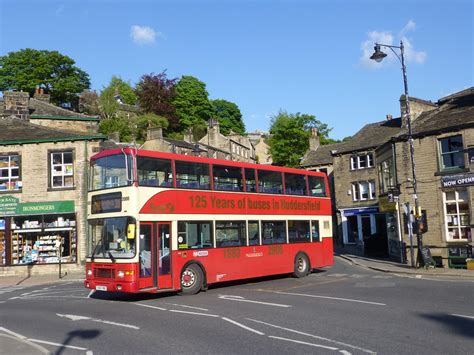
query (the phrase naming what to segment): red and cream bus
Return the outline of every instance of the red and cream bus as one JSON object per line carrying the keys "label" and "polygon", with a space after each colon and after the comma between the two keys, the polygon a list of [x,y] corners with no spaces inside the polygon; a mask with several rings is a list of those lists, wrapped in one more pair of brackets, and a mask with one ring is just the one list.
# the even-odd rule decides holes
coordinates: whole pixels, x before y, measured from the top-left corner
{"label": "red and cream bus", "polygon": [[214,283],[277,274],[293,273],[295,277],[303,277],[313,269],[333,265],[333,250],[331,216],[331,203],[326,175],[321,173],[286,168],[125,148],[103,151],[91,157],[90,180],[88,199],[88,252],[85,286],[91,289],[113,292],[157,292],[175,290],[185,294],[194,294]]}

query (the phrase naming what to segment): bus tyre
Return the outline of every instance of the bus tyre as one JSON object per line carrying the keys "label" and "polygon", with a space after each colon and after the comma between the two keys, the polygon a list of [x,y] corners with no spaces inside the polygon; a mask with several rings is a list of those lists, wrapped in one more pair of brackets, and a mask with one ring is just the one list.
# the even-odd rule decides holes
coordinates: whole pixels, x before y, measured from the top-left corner
{"label": "bus tyre", "polygon": [[305,254],[301,253],[298,253],[295,258],[294,269],[293,276],[297,278],[305,277],[308,273],[309,275],[310,267],[310,266],[308,258]]}
{"label": "bus tyre", "polygon": [[203,278],[204,280],[202,269],[196,264],[190,264],[184,268],[181,274],[180,282],[181,288],[180,295],[193,295],[199,292],[203,285]]}

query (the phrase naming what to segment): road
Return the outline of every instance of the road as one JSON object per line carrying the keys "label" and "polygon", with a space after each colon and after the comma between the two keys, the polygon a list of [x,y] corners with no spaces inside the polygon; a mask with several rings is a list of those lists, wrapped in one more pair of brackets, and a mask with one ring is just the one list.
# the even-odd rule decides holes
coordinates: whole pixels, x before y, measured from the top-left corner
{"label": "road", "polygon": [[389,354],[412,353],[421,354],[474,353],[474,282],[432,278],[404,277],[363,269],[338,258],[334,266],[301,279],[282,276],[221,285],[192,296],[181,296],[174,294],[146,295],[123,295],[95,292],[85,289],[79,281],[32,287],[17,286],[0,288],[0,354],[2,340],[9,336],[23,339],[56,354],[125,354],[190,353],[233,354],[250,353],[273,354],[302,353],[329,354]]}

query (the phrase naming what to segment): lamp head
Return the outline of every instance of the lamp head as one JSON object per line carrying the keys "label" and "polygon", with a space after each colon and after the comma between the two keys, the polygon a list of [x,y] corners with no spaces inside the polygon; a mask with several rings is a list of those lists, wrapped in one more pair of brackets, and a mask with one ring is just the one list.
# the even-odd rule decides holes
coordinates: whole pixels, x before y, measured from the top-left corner
{"label": "lamp head", "polygon": [[377,43],[374,47],[374,52],[370,58],[371,59],[377,61],[375,62],[380,62],[388,55],[380,50],[380,45],[378,44]]}

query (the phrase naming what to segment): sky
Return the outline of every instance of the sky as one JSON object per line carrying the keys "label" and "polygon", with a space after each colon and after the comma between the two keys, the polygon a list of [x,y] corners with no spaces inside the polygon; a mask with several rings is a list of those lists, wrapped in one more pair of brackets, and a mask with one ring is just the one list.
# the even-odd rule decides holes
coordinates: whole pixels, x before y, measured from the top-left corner
{"label": "sky", "polygon": [[223,99],[236,103],[240,108],[248,132],[257,130],[268,131],[273,117],[280,111],[309,114],[332,127],[330,138],[339,139],[353,135],[366,124],[384,120],[387,114],[400,116],[399,99],[404,91],[401,63],[387,47],[381,49],[389,55],[379,64],[368,59],[373,52],[374,42],[391,45],[404,43],[409,95],[434,102],[443,97],[473,86],[474,63],[473,59],[474,9],[472,0],[358,0],[294,1],[260,0],[193,0],[156,1],[132,0],[72,0],[54,1],[0,0],[0,55],[26,48],[41,50],[55,50],[74,59],[77,66],[90,75],[92,89],[101,91],[115,74],[134,86],[143,74],[166,72],[170,79],[190,74],[205,83],[210,99]]}

